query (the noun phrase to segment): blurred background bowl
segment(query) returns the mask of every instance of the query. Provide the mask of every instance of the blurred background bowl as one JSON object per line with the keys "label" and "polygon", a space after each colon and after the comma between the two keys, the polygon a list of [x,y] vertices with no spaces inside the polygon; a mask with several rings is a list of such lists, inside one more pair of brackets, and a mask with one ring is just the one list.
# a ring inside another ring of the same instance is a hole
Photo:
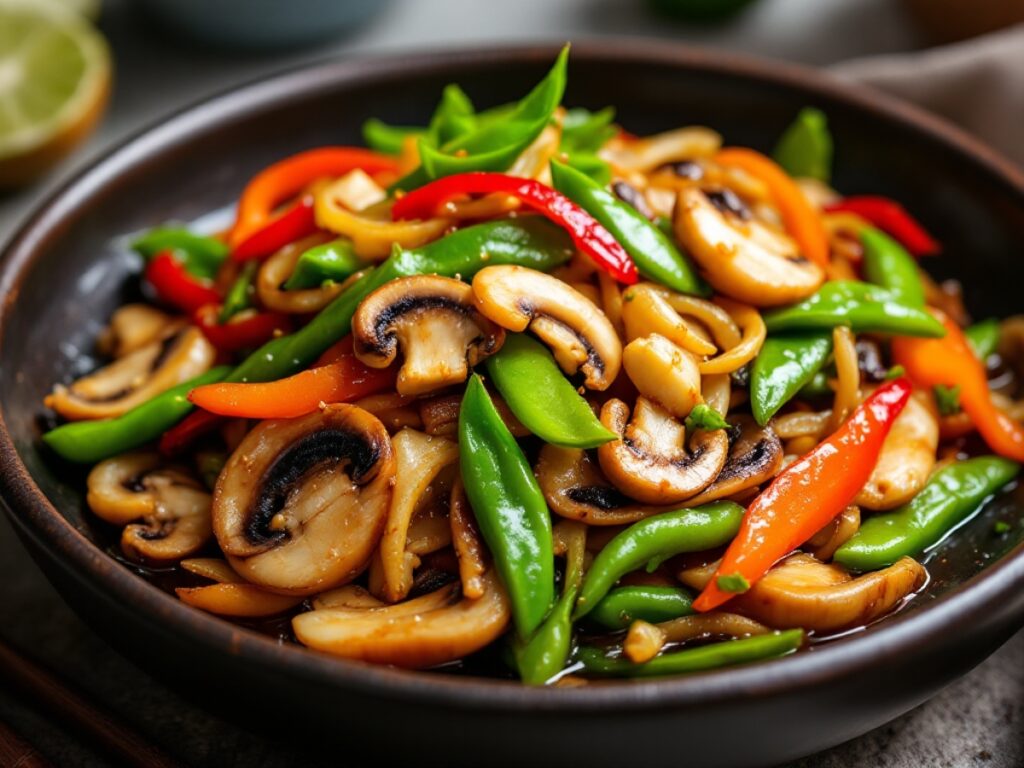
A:
{"label": "blurred background bowl", "polygon": [[285,48],[325,41],[364,21],[387,5],[388,0],[135,0],[154,21],[194,40],[207,44],[256,49]]}

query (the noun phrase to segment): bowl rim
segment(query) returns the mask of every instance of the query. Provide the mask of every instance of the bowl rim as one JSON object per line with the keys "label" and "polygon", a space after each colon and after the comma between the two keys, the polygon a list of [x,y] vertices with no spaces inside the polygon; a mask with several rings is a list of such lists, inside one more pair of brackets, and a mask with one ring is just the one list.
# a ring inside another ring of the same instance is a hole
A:
{"label": "bowl rim", "polygon": [[[957,623],[979,621],[1024,582],[1024,543],[923,609],[891,619],[869,632],[787,658],[672,678],[605,683],[578,688],[536,688],[509,681],[402,670],[343,659],[273,639],[188,606],[133,573],[86,538],[56,508],[35,483],[17,451],[0,408],[0,495],[17,522],[58,557],[65,569],[187,642],[276,669],[279,674],[328,682],[335,688],[372,696],[465,709],[512,712],[536,711],[589,712],[709,705],[737,697],[752,698],[791,693],[856,673],[876,662],[882,649],[887,657],[920,653],[954,642],[945,630]],[[391,82],[413,72],[549,62],[561,44],[532,44],[337,57],[305,64],[215,94],[154,121],[95,158],[39,202],[8,241],[0,258],[0,330],[15,306],[21,280],[48,239],[60,234],[64,221],[113,180],[147,158],[159,156],[205,131],[246,115],[341,87]],[[903,126],[938,144],[996,182],[1024,209],[1024,173],[1006,158],[945,120],[895,98],[802,66],[673,43],[621,38],[573,43],[573,59],[607,63],[628,62],[730,76],[818,96]]]}

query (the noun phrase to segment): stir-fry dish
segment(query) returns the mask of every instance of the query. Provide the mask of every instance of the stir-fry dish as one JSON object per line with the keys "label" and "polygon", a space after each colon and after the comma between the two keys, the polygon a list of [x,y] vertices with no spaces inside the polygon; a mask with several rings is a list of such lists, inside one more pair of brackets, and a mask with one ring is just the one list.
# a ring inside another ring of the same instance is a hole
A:
{"label": "stir-fry dish", "polygon": [[1024,403],[1014,400],[1024,357],[1024,318],[970,324],[955,283],[936,284],[918,264],[941,247],[899,202],[879,196],[845,196],[829,187],[833,147],[824,114],[808,107],[781,136],[771,156],[729,145],[707,127],[684,127],[641,138],[614,124],[614,112],[562,108],[567,50],[542,81],[520,101],[478,111],[458,86],[447,87],[427,127],[397,127],[373,119],[363,127],[368,148],[332,146],[309,149],[261,170],[242,191],[231,226],[222,232],[166,225],[138,235],[132,246],[143,259],[142,301],[117,308],[98,343],[109,362],[81,379],[54,387],[44,403],[66,422],[42,435],[50,450],[67,461],[88,465],[87,503],[96,516],[118,528],[124,558],[184,574],[176,596],[192,607],[245,622],[276,616],[294,641],[332,655],[400,667],[455,669],[483,653],[526,684],[580,684],[591,678],[670,675],[776,657],[869,624],[901,608],[927,583],[926,559],[949,533],[1014,481],[1024,454]]}

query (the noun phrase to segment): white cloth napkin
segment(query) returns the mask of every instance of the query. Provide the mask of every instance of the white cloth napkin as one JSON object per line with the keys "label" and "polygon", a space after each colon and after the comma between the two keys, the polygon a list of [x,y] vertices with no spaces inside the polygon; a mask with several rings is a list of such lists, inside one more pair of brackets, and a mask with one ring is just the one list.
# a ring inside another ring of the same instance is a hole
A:
{"label": "white cloth napkin", "polygon": [[866,57],[834,65],[829,69],[836,75],[870,85],[915,103],[947,118],[984,140],[1024,167],[1024,23],[1001,31],[958,43],[913,53]]}

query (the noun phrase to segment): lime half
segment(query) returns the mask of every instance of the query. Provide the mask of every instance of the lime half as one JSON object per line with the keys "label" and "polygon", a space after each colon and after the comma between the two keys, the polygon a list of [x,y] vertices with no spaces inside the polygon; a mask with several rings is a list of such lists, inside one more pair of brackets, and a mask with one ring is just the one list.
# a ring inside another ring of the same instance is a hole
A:
{"label": "lime half", "polygon": [[10,187],[28,182],[45,171],[81,141],[95,125],[103,110],[109,93],[111,74],[110,55],[105,41],[98,31],[78,13],[46,0],[0,0],[0,186]]}

